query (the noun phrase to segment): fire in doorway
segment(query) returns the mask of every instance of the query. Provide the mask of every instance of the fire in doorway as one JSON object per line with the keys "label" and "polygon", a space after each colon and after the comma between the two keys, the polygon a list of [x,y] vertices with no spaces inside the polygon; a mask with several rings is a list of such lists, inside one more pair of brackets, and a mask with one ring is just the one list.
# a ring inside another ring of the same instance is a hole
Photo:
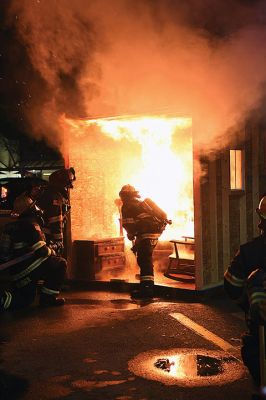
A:
{"label": "fire in doorway", "polygon": [[[68,142],[68,158],[71,165],[75,165],[77,178],[75,189],[71,195],[71,231],[72,241],[101,239],[122,237],[123,231],[120,224],[119,205],[116,200],[120,189],[126,182],[136,186],[144,198],[152,198],[167,214],[173,222],[163,234],[160,240],[164,242],[180,238],[184,235],[194,237],[193,173],[193,148],[191,127],[193,121],[188,117],[179,117],[168,115],[157,115],[155,116],[125,116],[106,118],[77,120],[65,119],[65,136]],[[122,278],[130,280],[138,271],[137,266],[127,250],[131,244],[125,237],[126,263],[129,267],[128,275]],[[158,284],[164,275],[160,272],[157,277]],[[168,267],[168,259],[164,267],[164,273]]]}

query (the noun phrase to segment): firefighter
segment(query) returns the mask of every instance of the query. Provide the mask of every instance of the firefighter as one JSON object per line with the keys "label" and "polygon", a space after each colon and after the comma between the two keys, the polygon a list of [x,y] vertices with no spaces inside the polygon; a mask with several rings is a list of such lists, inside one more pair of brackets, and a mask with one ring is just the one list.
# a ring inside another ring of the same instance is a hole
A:
{"label": "firefighter", "polygon": [[[241,351],[243,362],[247,367],[252,377],[256,387],[258,389],[260,385],[259,340],[259,324],[265,324],[266,318],[266,294],[265,290],[266,286],[266,195],[261,200],[256,211],[260,219],[258,226],[261,232],[259,236],[241,246],[229,266],[224,275],[224,286],[225,290],[228,294],[245,312],[248,331],[242,335],[242,346]],[[259,399],[264,398],[259,394],[254,394],[253,399]]]}
{"label": "firefighter", "polygon": [[24,194],[15,199],[12,215],[13,221],[5,225],[0,242],[0,270],[7,270],[11,276],[12,284],[10,289],[3,290],[0,294],[0,311],[20,309],[33,303],[35,299],[37,286],[40,279],[44,282],[40,292],[39,304],[43,307],[62,306],[66,301],[62,298],[58,298],[60,288],[65,277],[66,267],[66,261],[64,258],[55,256],[55,252],[46,245],[44,234],[42,233],[41,226],[43,222],[42,217],[42,213],[33,200]]}
{"label": "firefighter", "polygon": [[38,201],[39,206],[44,212],[44,226],[43,231],[46,237],[46,241],[50,248],[53,248],[58,255],[62,255],[64,251],[64,231],[67,219],[67,216],[70,209],[69,193],[69,189],[73,188],[73,182],[75,179],[75,170],[72,168],[63,168],[52,173],[49,177],[49,184],[45,189],[42,195]]}
{"label": "firefighter", "polygon": [[121,214],[122,212],[122,227],[126,230],[128,239],[132,241],[133,245],[132,250],[137,258],[137,262],[140,268],[140,288],[132,293],[132,298],[153,298],[154,294],[154,276],[153,255],[153,251],[157,243],[160,236],[164,230],[167,224],[171,222],[167,218],[166,214],[150,199],[140,200],[139,192],[132,186],[128,184],[121,188],[119,193],[122,203]]}
{"label": "firefighter", "polygon": [[[23,193],[23,195],[27,196],[33,201],[37,202],[38,200],[41,196],[43,192],[46,185],[47,185],[45,181],[43,181],[36,179],[32,179],[29,183],[27,188]],[[26,179],[28,178],[24,178],[22,179]]]}

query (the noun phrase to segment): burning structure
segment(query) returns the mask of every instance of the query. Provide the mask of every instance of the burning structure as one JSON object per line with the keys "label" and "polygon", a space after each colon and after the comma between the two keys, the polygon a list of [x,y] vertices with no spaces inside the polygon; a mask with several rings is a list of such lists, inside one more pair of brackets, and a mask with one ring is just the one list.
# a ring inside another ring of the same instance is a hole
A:
{"label": "burning structure", "polygon": [[[173,221],[172,225],[166,229],[161,238],[164,242],[184,236],[194,237],[193,172],[193,159],[191,118],[186,118],[167,116],[127,116],[113,118],[91,119],[79,121],[65,120],[68,136],[69,162],[77,167],[79,182],[72,194],[72,206],[71,228],[72,240],[99,240],[123,236],[123,231],[120,224],[121,216],[121,206],[118,199],[119,190],[125,183],[129,182],[138,188],[143,197],[152,197],[166,212]],[[119,273],[125,278],[131,280],[139,270],[134,267],[134,257],[129,257],[130,242],[125,242],[127,266]],[[115,265],[111,265],[115,271],[110,270],[110,277],[116,277]],[[116,259],[117,267],[122,265],[121,259]],[[168,245],[168,253],[173,251]]]}
{"label": "burning structure", "polygon": [[[119,236],[119,204],[116,200],[120,189],[123,184],[129,182],[136,186],[144,197],[152,197],[165,209],[169,216],[176,217],[176,224],[165,232],[164,239],[179,237],[182,233],[188,236],[193,236],[193,201],[192,197],[193,187],[192,180],[193,170],[191,118],[158,117],[137,117],[106,118],[94,120],[86,120],[78,122],[67,120],[71,131],[68,144],[69,152],[69,162],[76,165],[80,173],[80,187],[83,188],[81,206],[72,217],[75,222],[72,227],[73,238],[86,238],[90,236]],[[79,190],[72,194],[74,203],[77,199],[81,200]],[[173,184],[173,174],[176,174],[178,185]]]}
{"label": "burning structure", "polygon": [[[102,279],[123,278],[135,283],[137,270],[134,260],[130,253],[130,242],[125,241],[125,260],[118,255],[124,251],[122,243],[113,240],[123,235],[120,224],[118,193],[122,185],[129,182],[139,189],[144,197],[153,197],[166,211],[173,224],[165,230],[160,242],[155,265],[155,280],[158,284],[173,286],[177,285],[176,280],[185,282],[184,275],[195,278],[195,289],[200,290],[221,284],[223,280],[223,273],[239,245],[258,234],[257,221],[254,211],[265,188],[265,146],[264,131],[251,122],[246,126],[245,134],[231,142],[230,146],[224,149],[211,161],[193,150],[192,118],[165,116],[147,117],[139,116],[78,120],[65,120],[65,130],[68,135],[69,163],[77,169],[78,178],[75,190],[71,194],[72,207],[71,222],[72,241],[94,242],[103,247],[99,254],[107,257],[106,261],[95,267],[86,263],[88,269],[77,275],[84,279]],[[90,268],[96,268],[96,276],[90,272]],[[93,257],[97,257],[96,249]]]}

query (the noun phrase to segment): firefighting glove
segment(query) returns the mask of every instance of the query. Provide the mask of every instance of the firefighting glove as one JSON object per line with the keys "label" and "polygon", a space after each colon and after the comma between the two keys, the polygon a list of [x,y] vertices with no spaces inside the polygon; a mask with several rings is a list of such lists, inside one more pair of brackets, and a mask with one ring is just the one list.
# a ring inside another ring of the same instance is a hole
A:
{"label": "firefighting glove", "polygon": [[59,256],[63,254],[64,246],[63,247],[63,242],[61,241],[50,241],[49,243],[49,247],[55,254]]}

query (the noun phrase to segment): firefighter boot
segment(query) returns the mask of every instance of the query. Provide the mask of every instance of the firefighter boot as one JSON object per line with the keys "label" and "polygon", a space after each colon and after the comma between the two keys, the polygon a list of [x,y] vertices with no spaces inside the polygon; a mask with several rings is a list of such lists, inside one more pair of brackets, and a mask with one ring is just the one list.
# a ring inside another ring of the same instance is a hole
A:
{"label": "firefighter boot", "polygon": [[144,285],[140,284],[140,288],[139,290],[135,290],[131,293],[131,297],[134,299],[151,299],[155,296],[154,295],[153,285]]}
{"label": "firefighter boot", "polygon": [[50,295],[43,293],[40,296],[40,298],[39,303],[40,307],[54,307],[63,306],[65,303],[65,299],[63,298],[57,298],[57,297],[53,295]]}

